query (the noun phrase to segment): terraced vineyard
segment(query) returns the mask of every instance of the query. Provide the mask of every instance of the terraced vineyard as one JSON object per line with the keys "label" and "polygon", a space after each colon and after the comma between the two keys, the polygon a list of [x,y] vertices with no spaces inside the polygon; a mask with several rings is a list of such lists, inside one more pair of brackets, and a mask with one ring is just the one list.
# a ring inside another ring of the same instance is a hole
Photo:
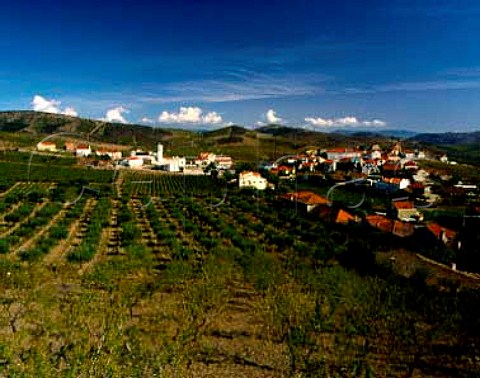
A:
{"label": "terraced vineyard", "polygon": [[[59,187],[67,194],[71,188],[63,182],[19,182],[0,188],[0,280],[2,313],[0,317],[0,376],[143,376],[306,377],[329,376],[336,377],[477,376],[480,370],[478,359],[480,340],[478,291],[459,287],[439,291],[426,285],[421,275],[409,281],[395,278],[385,266],[368,265],[374,249],[364,228],[349,229],[326,224],[278,205],[273,197],[253,192],[240,192],[221,181],[208,177],[121,172],[106,190],[88,191],[74,201],[57,201]],[[339,263],[358,260],[369,269],[360,272],[342,267]],[[107,184],[94,178],[89,184]]]}

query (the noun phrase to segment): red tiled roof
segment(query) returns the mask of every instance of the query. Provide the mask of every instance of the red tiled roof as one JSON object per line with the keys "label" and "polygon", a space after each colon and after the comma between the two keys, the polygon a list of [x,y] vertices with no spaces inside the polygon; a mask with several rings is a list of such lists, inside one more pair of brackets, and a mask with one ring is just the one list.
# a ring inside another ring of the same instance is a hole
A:
{"label": "red tiled roof", "polygon": [[382,215],[367,215],[365,219],[371,226],[376,228],[382,231],[390,233],[393,229],[393,224],[392,220]]}
{"label": "red tiled roof", "polygon": [[302,191],[300,192],[288,193],[283,196],[283,197],[292,201],[296,200],[298,202],[303,203],[308,205],[321,204],[328,204],[329,200],[328,199],[313,192],[309,191]]}
{"label": "red tiled roof", "polygon": [[425,185],[422,184],[417,182],[415,182],[411,184],[410,187],[416,189],[421,189],[425,188]]}
{"label": "red tiled roof", "polygon": [[396,201],[392,203],[396,209],[414,209],[415,207],[413,203],[414,202],[406,201]]}
{"label": "red tiled roof", "polygon": [[397,220],[393,220],[381,215],[369,215],[365,218],[370,225],[384,232],[392,233],[397,236],[402,237],[409,236],[413,234],[414,230],[413,224],[409,223],[401,222]]}
{"label": "red tiled roof", "polygon": [[77,149],[89,149],[90,146],[89,145],[81,144],[77,146]]}
{"label": "red tiled roof", "polygon": [[350,221],[355,221],[356,219],[354,216],[342,209],[338,212],[336,219],[336,223],[347,223]]}
{"label": "red tiled roof", "polygon": [[428,224],[427,225],[427,229],[434,234],[437,239],[441,239],[442,232],[444,232],[446,237],[451,240],[451,239],[455,238],[455,237],[457,233],[454,231],[441,226],[436,223],[430,223]]}
{"label": "red tiled roof", "polygon": [[38,144],[46,146],[49,145],[49,146],[56,145],[54,142],[48,141],[43,141],[45,142],[41,142]]}
{"label": "red tiled roof", "polygon": [[401,182],[401,179],[399,178],[383,178],[383,181],[386,183],[397,184],[398,186]]}
{"label": "red tiled roof", "polygon": [[391,170],[395,171],[400,169],[400,166],[397,164],[384,164],[382,167],[383,170]]}

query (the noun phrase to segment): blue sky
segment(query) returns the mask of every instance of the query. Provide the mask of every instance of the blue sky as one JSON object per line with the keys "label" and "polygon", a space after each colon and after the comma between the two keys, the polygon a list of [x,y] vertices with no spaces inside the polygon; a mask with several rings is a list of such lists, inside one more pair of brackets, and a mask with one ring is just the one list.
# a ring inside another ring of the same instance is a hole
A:
{"label": "blue sky", "polygon": [[219,0],[177,1],[113,1],[75,0],[69,1],[17,1],[0,3],[0,28],[0,110],[29,109],[76,114],[80,116],[170,127],[218,127],[231,123],[252,127],[273,121],[293,126],[304,126],[328,131],[337,128],[371,128],[376,127],[430,131],[466,131],[480,129],[480,22],[480,5],[474,1],[346,1],[324,2],[318,0],[240,1]]}

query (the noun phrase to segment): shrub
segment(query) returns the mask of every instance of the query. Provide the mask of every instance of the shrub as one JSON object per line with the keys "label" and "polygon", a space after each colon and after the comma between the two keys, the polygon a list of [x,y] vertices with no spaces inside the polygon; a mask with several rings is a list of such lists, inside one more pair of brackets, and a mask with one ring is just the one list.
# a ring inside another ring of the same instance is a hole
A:
{"label": "shrub", "polygon": [[8,240],[4,239],[0,239],[0,254],[6,254],[9,250],[9,245]]}

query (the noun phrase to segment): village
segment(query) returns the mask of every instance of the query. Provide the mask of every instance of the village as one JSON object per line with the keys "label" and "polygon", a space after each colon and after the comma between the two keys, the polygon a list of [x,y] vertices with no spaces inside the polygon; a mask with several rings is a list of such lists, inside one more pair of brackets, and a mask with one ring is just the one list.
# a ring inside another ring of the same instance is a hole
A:
{"label": "village", "polygon": [[[388,148],[381,148],[379,144],[373,144],[367,148],[350,148],[308,149],[296,155],[287,155],[272,162],[262,163],[256,169],[234,172],[235,165],[232,157],[211,152],[201,152],[196,156],[164,156],[164,146],[157,142],[156,151],[146,151],[139,149],[121,151],[110,147],[92,148],[90,144],[65,142],[62,152],[76,155],[79,164],[100,168],[110,168],[149,171],[155,170],[173,174],[206,175],[221,177],[228,174],[229,182],[241,189],[270,190],[283,206],[290,206],[306,214],[320,217],[325,221],[340,224],[360,223],[404,239],[417,234],[427,235],[445,247],[458,250],[462,247],[459,232],[429,219],[424,219],[424,214],[442,202],[442,197],[436,189],[440,183],[448,188],[448,193],[471,199],[479,198],[477,183],[459,181],[452,183],[452,177],[423,167],[421,162],[434,161],[453,166],[458,164],[444,155],[437,156],[422,150],[410,150],[402,147],[401,143],[396,143]],[[364,193],[357,203],[343,203],[336,199],[337,187],[353,193]],[[38,152],[59,152],[55,142],[44,141],[36,145]],[[309,182],[330,187],[324,194],[312,188],[306,189],[291,184]],[[381,199],[385,205],[366,209],[364,205],[365,195]],[[480,208],[472,206],[468,210],[470,216],[475,216]]]}
{"label": "village", "polygon": [[[403,149],[401,143],[396,143],[388,149],[383,149],[376,143],[366,149],[333,148],[320,150],[316,149],[307,150],[300,154],[286,156],[269,163],[262,164],[258,172],[245,172],[240,174],[239,186],[263,190],[274,187],[267,179],[277,182],[294,183],[286,193],[277,193],[276,197],[282,206],[289,206],[305,214],[338,224],[363,224],[377,230],[400,238],[417,237],[433,245],[437,244],[445,248],[458,251],[462,248],[462,242],[458,228],[452,229],[431,219],[425,219],[424,215],[435,208],[445,200],[440,193],[440,186],[446,196],[456,199],[458,203],[464,204],[467,198],[473,205],[466,206],[463,216],[463,226],[466,218],[480,217],[480,207],[475,204],[479,197],[478,185],[473,182],[456,181],[453,176],[425,167],[425,163],[432,162],[441,163],[444,167],[457,166],[457,162],[449,161],[447,155],[437,155],[421,150]],[[357,193],[358,200],[353,203],[336,200],[337,187],[344,192]],[[302,190],[303,182],[312,182],[319,183],[328,189],[323,195],[313,188]],[[376,199],[377,206],[366,206],[365,196]]]}
{"label": "village", "polygon": [[185,174],[202,175],[213,169],[220,171],[228,170],[234,165],[231,156],[217,155],[211,152],[202,152],[196,156],[185,157],[183,156],[164,156],[164,147],[161,143],[157,143],[157,151],[145,151],[141,149],[135,149],[130,151],[117,149],[105,146],[95,149],[89,144],[83,143],[65,142],[63,148],[59,149],[56,143],[51,141],[42,141],[37,144],[36,149],[40,152],[61,152],[68,153],[75,156],[79,159],[79,164],[87,166],[110,168],[120,168],[140,170],[161,170],[167,172],[176,173],[181,172]]}

